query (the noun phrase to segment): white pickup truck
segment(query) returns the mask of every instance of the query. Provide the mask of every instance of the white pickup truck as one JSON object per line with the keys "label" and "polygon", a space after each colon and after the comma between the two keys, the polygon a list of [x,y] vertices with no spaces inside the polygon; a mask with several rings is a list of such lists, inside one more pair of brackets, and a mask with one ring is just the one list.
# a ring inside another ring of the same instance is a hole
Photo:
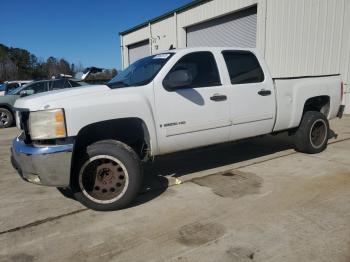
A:
{"label": "white pickup truck", "polygon": [[330,133],[328,120],[343,115],[341,75],[276,79],[272,79],[265,61],[256,49],[208,48],[189,48],[169,51],[144,58],[134,63],[105,85],[54,91],[17,100],[15,105],[17,125],[22,131],[21,135],[13,141],[11,161],[21,177],[30,182],[43,185],[59,187],[69,187],[77,200],[87,207],[97,210],[114,210],[122,208],[130,204],[138,194],[142,181],[142,168],[141,161],[156,156],[178,151],[289,130],[289,135],[294,135],[296,150],[307,153],[318,153],[326,148]]}

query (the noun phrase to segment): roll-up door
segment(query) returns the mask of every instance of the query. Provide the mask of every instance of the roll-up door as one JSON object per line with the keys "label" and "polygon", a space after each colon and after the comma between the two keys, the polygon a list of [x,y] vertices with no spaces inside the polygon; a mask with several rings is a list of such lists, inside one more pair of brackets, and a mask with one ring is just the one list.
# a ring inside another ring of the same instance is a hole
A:
{"label": "roll-up door", "polygon": [[148,56],[150,53],[149,40],[145,40],[147,41],[144,41],[134,44],[128,46],[129,60],[129,64],[131,64],[141,58]]}
{"label": "roll-up door", "polygon": [[189,47],[212,46],[210,47],[217,46],[222,47],[226,46],[235,47],[256,47],[257,19],[257,9],[256,6],[218,18],[186,28],[187,36],[187,46]]}

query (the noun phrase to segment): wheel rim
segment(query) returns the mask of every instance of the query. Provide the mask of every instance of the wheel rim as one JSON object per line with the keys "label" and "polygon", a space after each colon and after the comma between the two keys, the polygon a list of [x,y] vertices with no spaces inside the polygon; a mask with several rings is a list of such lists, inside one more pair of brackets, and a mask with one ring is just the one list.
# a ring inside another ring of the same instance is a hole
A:
{"label": "wheel rim", "polygon": [[102,204],[106,204],[114,202],[120,199],[125,193],[128,187],[129,182],[129,178],[128,173],[125,167],[121,162],[121,161],[111,156],[105,155],[100,155],[91,158],[87,161],[85,163],[82,167],[79,174],[79,185],[82,192],[85,196],[94,202]]}
{"label": "wheel rim", "polygon": [[6,126],[8,124],[9,120],[9,115],[5,112],[0,112],[0,126]]}
{"label": "wheel rim", "polygon": [[317,149],[323,146],[324,142],[326,141],[327,135],[327,126],[325,121],[321,119],[317,119],[313,124],[310,130],[310,141],[312,146]]}

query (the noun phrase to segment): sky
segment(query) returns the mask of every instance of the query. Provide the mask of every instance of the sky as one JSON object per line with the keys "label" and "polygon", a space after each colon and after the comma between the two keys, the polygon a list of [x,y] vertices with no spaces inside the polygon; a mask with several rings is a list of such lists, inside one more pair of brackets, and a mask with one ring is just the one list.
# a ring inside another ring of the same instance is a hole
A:
{"label": "sky", "polygon": [[0,0],[0,43],[13,47],[17,47],[26,49],[38,57],[46,60],[50,56],[67,59],[71,63],[82,63],[84,67],[93,66],[121,69],[121,65],[119,32],[123,31],[190,2],[191,0],[101,0],[50,0]]}

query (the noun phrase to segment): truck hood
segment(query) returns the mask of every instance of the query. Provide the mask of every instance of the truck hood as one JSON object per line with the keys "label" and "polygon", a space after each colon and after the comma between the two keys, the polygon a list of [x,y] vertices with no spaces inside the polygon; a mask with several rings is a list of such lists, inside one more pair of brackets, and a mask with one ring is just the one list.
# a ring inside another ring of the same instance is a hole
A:
{"label": "truck hood", "polygon": [[51,103],[55,101],[55,104],[60,101],[73,98],[78,99],[84,99],[84,97],[89,96],[89,97],[95,94],[110,91],[109,87],[105,85],[94,85],[90,86],[86,86],[71,88],[64,89],[42,93],[18,99],[13,107],[17,108],[28,109],[31,111],[36,111],[51,108]]}

